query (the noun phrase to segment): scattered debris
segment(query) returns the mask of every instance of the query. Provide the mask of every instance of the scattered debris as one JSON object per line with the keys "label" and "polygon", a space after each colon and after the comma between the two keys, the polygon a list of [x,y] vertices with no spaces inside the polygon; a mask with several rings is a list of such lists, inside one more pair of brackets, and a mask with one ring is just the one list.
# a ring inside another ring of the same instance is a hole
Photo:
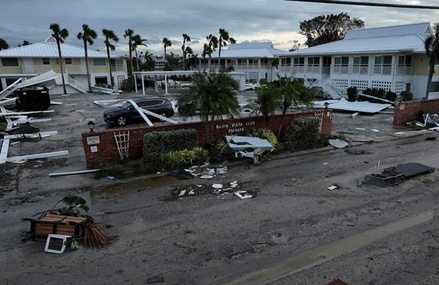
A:
{"label": "scattered debris", "polygon": [[182,169],[178,170],[171,171],[168,175],[169,176],[173,176],[180,180],[184,180],[194,178],[194,175],[190,172],[186,170]]}
{"label": "scattered debris", "polygon": [[327,189],[331,191],[335,190],[340,189],[340,186],[336,184],[332,184],[334,185],[329,186]]}
{"label": "scattered debris", "polygon": [[336,148],[341,149],[347,147],[349,145],[348,142],[338,139],[331,139],[327,142],[329,142],[329,144]]}
{"label": "scattered debris", "polygon": [[[49,173],[49,176],[61,176],[70,175],[83,174],[94,173],[100,170],[101,169],[92,169],[90,170],[83,170],[79,171],[65,172],[53,173]],[[113,178],[114,180],[114,177]]]}
{"label": "scattered debris", "polygon": [[[72,249],[77,249],[80,241],[85,247],[94,248],[101,248],[107,246],[116,240],[117,236],[108,236],[102,229],[98,227],[94,220],[91,216],[82,214],[80,210],[87,211],[89,209],[84,199],[78,196],[65,196],[62,200],[58,201],[52,209],[41,212],[38,219],[23,219],[23,221],[31,221],[31,226],[30,237],[34,241],[46,241],[46,250],[50,246],[51,238],[61,238],[64,242],[68,239]],[[67,207],[59,208],[55,208],[57,204],[63,202]],[[63,249],[54,250],[57,253]]]}
{"label": "scattered debris", "polygon": [[364,181],[363,179],[363,184],[366,184],[379,187],[394,186],[399,184],[409,178],[419,175],[434,172],[434,168],[417,163],[412,162],[403,164],[388,168],[384,169],[382,173],[366,175]]}
{"label": "scattered debris", "polygon": [[[238,192],[240,187],[237,181],[235,181],[225,184],[216,183],[214,184],[208,184],[186,185],[180,185],[172,187],[171,194],[172,200],[180,199],[186,196],[195,196],[207,194],[228,194],[233,191]],[[252,198],[256,195],[255,191],[252,192]],[[250,191],[243,191],[247,193]]]}
{"label": "scattered debris", "polygon": [[247,191],[238,191],[234,192],[234,194],[235,195],[241,199],[246,199],[253,198],[253,195],[247,193]]}

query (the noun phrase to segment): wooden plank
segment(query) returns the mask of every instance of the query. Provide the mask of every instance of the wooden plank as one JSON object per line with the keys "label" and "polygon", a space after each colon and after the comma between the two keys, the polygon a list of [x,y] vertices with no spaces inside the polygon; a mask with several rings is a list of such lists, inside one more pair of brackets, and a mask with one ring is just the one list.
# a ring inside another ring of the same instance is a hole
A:
{"label": "wooden plank", "polygon": [[60,215],[48,214],[43,217],[39,220],[46,221],[52,221],[65,222],[69,222],[71,221],[79,223],[87,220],[87,218],[83,217],[68,216]]}

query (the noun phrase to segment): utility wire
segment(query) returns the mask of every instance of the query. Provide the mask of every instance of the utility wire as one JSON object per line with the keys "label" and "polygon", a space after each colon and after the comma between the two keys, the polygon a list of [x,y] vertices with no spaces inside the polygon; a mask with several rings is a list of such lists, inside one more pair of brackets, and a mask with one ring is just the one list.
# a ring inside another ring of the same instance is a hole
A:
{"label": "utility wire", "polygon": [[328,4],[333,4],[350,5],[365,6],[386,7],[399,8],[420,9],[435,9],[439,10],[439,6],[433,6],[417,5],[395,4],[378,3],[368,2],[345,1],[340,0],[284,0],[286,1],[307,2],[323,3]]}

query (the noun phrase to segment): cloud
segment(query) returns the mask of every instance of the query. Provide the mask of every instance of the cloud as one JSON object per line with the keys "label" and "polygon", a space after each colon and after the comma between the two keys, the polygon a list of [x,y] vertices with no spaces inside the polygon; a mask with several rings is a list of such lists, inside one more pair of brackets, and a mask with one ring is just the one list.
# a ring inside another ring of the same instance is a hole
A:
{"label": "cloud", "polygon": [[[340,5],[278,0],[250,0],[246,1],[226,0],[219,1],[213,0],[187,0],[183,1],[167,0],[132,0],[128,1],[112,0],[77,0],[73,1],[59,0],[14,0],[2,5],[0,12],[1,23],[0,28],[0,37],[7,41],[11,47],[16,47],[25,40],[32,42],[42,42],[51,34],[50,23],[58,23],[60,27],[68,29],[70,34],[65,43],[82,45],[76,38],[77,33],[81,31],[82,24],[86,23],[100,35],[91,48],[105,50],[102,34],[104,28],[112,30],[119,36],[120,40],[116,45],[118,54],[126,54],[128,49],[127,42],[123,37],[124,31],[129,28],[148,40],[148,49],[151,53],[159,55],[163,53],[162,39],[166,37],[172,41],[172,46],[167,51],[181,54],[182,34],[186,33],[193,39],[188,45],[200,55],[206,35],[213,34],[217,35],[219,28],[225,28],[238,42],[251,41],[272,41],[277,49],[290,49],[293,40],[306,41],[299,33],[299,22],[321,15],[345,12],[351,16],[362,19],[367,27],[373,27],[422,22],[436,22],[439,18],[439,10],[401,9]],[[424,5],[437,5],[437,0],[409,1],[386,0],[386,3],[398,3]]]}

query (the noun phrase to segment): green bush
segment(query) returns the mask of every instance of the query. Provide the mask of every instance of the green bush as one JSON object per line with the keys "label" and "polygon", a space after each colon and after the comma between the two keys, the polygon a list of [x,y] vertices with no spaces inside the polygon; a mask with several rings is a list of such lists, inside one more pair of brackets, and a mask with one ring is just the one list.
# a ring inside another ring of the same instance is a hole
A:
{"label": "green bush", "polygon": [[235,159],[235,152],[227,144],[225,139],[220,139],[212,146],[208,151],[209,158],[209,162],[213,163],[217,163],[222,162],[226,160],[231,161]]}
{"label": "green bush", "polygon": [[320,119],[315,117],[307,117],[305,118],[297,118],[287,126],[285,133],[285,141],[287,146],[292,150],[299,150],[310,149],[322,146],[320,131]]}
{"label": "green bush", "polygon": [[393,102],[394,101],[396,100],[397,96],[397,94],[396,93],[391,91],[387,91],[385,96],[385,100],[386,99]]}
{"label": "green bush", "polygon": [[167,153],[173,151],[188,149],[192,149],[198,145],[198,134],[196,130],[192,129],[182,129],[180,130],[168,131],[156,132],[152,132],[145,134],[144,138],[143,147],[143,158],[145,162],[152,161],[157,161],[160,157],[162,153]]}
{"label": "green bush", "polygon": [[129,79],[125,79],[122,81],[121,90],[125,92],[130,92],[134,90],[134,84],[133,80]]}
{"label": "green bush", "polygon": [[185,149],[184,150],[172,151],[165,153],[161,153],[161,160],[165,168],[172,169],[180,168],[194,165],[198,165],[202,164],[208,160],[208,151],[200,147],[196,147],[191,150]]}
{"label": "green bush", "polygon": [[273,147],[273,150],[276,149],[276,148],[278,144],[278,140],[276,136],[271,130],[263,128],[259,128],[261,129],[249,129],[246,134],[247,136],[258,137],[262,139],[266,139]]}
{"label": "green bush", "polygon": [[413,94],[411,92],[407,91],[404,91],[400,93],[400,95],[402,99],[402,101],[411,101],[413,98]]}
{"label": "green bush", "polygon": [[355,87],[351,87],[347,88],[348,101],[353,102],[357,101],[358,93],[357,88]]}

